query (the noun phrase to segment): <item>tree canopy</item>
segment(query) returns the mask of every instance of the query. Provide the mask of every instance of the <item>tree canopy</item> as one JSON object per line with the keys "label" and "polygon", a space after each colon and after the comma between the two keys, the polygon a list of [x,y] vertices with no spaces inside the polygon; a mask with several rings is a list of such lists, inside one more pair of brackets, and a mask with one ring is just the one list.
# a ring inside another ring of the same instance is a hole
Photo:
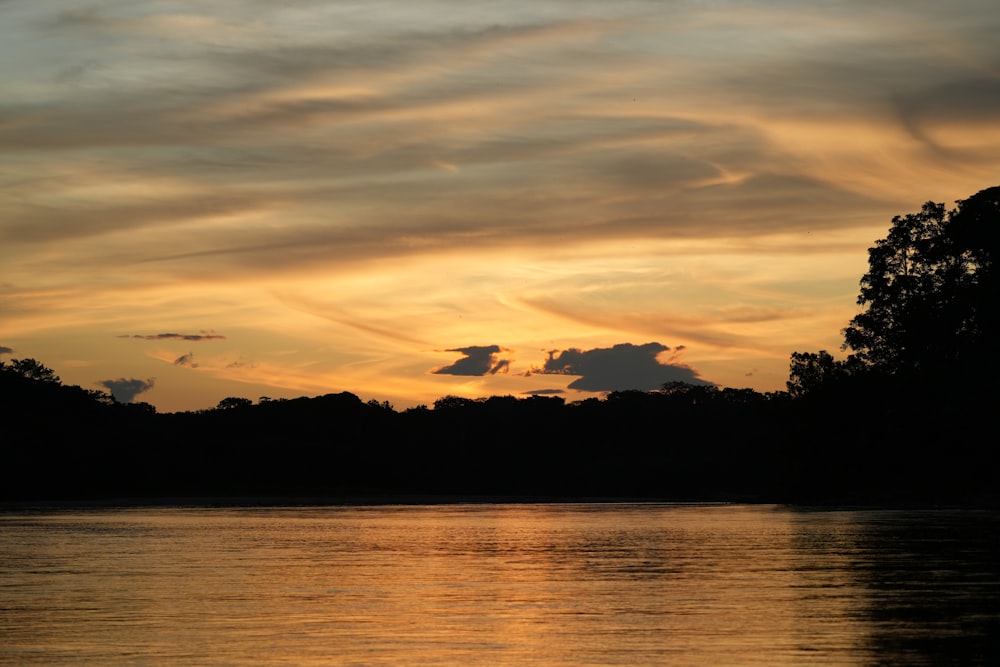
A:
{"label": "tree canopy", "polygon": [[8,365],[0,360],[0,371],[7,372],[20,377],[33,381],[55,384],[60,383],[60,379],[53,370],[45,366],[36,360],[31,358],[24,359],[12,359]]}
{"label": "tree canopy", "polygon": [[843,348],[853,353],[844,361],[836,361],[827,353],[792,353],[789,386],[792,394],[804,394],[817,387],[862,373],[926,382],[964,383],[979,386],[991,381],[997,366],[990,346],[997,339],[1000,301],[995,262],[1000,236],[1000,185],[983,190],[947,210],[943,203],[927,202],[919,212],[894,217],[888,234],[869,249],[869,271],[861,278],[858,304],[865,308],[845,327]]}
{"label": "tree canopy", "polygon": [[958,207],[947,211],[942,203],[927,202],[920,212],[894,217],[888,235],[869,250],[869,270],[862,279],[858,304],[866,307],[844,331],[844,347],[853,351],[859,359],[887,373],[935,373],[971,367],[980,362],[987,343],[995,339],[997,288],[994,264],[1000,219],[1000,189],[999,185],[957,202]]}
{"label": "tree canopy", "polygon": [[244,397],[227,397],[220,400],[216,409],[221,410],[225,410],[249,407],[253,405],[252,400]]}

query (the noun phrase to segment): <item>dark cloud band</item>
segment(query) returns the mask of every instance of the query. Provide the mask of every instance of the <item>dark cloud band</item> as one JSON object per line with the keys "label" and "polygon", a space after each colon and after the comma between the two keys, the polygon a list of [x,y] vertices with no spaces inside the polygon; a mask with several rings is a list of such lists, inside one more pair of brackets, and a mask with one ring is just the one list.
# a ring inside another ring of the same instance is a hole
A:
{"label": "dark cloud band", "polygon": [[119,337],[147,340],[177,340],[192,341],[225,340],[227,336],[215,334],[191,334],[169,333],[160,333],[162,334],[144,335],[125,335]]}

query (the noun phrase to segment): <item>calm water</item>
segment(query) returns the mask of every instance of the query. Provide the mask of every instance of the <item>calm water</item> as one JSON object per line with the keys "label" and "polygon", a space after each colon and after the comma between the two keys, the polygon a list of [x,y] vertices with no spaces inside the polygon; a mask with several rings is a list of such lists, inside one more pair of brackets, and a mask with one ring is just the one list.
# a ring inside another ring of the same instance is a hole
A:
{"label": "calm water", "polygon": [[781,507],[566,504],[562,505],[461,505],[289,508],[144,508],[0,513],[0,664],[79,665],[872,665],[1000,664],[1000,514],[974,511],[799,511]]}

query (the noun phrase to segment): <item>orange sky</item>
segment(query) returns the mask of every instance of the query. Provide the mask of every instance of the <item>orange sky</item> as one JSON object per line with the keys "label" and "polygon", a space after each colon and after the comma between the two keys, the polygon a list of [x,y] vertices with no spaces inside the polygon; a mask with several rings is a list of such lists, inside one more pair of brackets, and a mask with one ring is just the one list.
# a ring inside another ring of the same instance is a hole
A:
{"label": "orange sky", "polygon": [[168,411],[213,407],[223,396],[288,397],[346,391],[405,407],[442,397],[561,392],[569,400],[676,378],[763,390],[783,389],[791,351],[838,350],[841,329],[852,316],[868,247],[888,229],[892,215],[916,211],[926,200],[952,202],[1000,182],[1000,16],[992,0],[940,3],[800,2],[246,2],[6,0],[0,30],[0,346],[4,358],[35,357],[69,382],[89,388],[148,387],[133,397]]}

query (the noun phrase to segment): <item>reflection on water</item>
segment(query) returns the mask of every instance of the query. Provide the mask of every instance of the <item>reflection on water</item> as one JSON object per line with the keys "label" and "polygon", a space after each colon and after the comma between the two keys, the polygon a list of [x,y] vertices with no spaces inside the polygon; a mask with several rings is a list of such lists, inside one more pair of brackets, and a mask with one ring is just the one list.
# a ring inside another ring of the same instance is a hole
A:
{"label": "reflection on water", "polygon": [[998,664],[1000,627],[1000,518],[996,513],[968,511],[801,511],[780,507],[568,504],[564,505],[461,505],[289,508],[157,508],[0,513],[0,663],[59,665],[743,665]]}

